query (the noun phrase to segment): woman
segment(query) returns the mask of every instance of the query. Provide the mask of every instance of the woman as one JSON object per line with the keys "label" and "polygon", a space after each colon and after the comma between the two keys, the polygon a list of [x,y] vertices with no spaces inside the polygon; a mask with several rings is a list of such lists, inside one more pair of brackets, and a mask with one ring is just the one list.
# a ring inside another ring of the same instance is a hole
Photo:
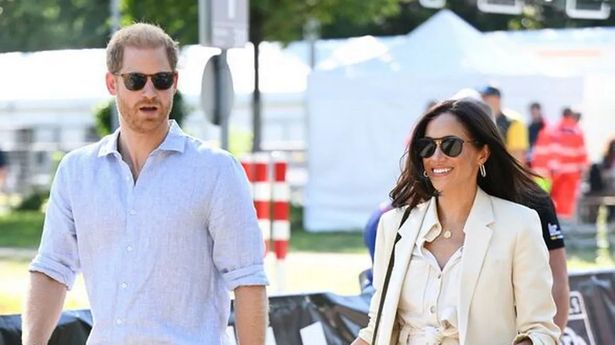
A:
{"label": "woman", "polygon": [[536,212],[517,203],[545,195],[529,176],[529,172],[508,153],[496,127],[485,111],[474,100],[463,99],[443,102],[432,108],[420,119],[413,132],[408,149],[408,159],[396,186],[391,193],[393,209],[384,215],[380,221],[374,261],[374,285],[376,289],[370,308],[370,322],[352,345],[374,344],[381,345],[433,345],[556,344],[560,331],[553,322],[555,307],[551,293],[552,278],[548,262],[548,253],[541,236],[540,222]]}

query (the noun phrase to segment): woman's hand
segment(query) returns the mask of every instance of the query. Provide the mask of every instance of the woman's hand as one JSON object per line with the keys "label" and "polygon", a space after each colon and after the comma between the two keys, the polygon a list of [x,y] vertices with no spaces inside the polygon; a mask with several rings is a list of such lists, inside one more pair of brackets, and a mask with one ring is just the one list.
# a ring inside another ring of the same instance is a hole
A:
{"label": "woman's hand", "polygon": [[357,337],[353,342],[351,345],[369,345],[368,343],[361,338],[359,337]]}

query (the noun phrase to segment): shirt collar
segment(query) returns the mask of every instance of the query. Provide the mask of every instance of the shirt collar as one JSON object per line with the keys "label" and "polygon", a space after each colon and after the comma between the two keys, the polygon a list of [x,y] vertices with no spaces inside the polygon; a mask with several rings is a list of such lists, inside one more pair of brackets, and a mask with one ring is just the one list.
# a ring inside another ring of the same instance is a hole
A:
{"label": "shirt collar", "polygon": [[170,126],[169,131],[165,139],[158,148],[157,150],[168,151],[174,151],[182,153],[184,152],[187,136],[179,126],[175,120],[170,120]]}
{"label": "shirt collar", "polygon": [[[437,207],[437,197],[433,196],[429,202],[424,222],[419,234],[420,243],[429,242],[433,241],[443,230],[438,218]],[[484,200],[487,194],[479,187],[478,188],[470,212],[466,221],[466,226],[474,217],[476,212],[475,208],[481,208],[476,206],[483,206]],[[463,232],[466,233],[466,227],[464,226]],[[490,216],[486,215],[484,216],[488,218]]]}
{"label": "shirt collar", "polygon": [[[174,151],[182,153],[184,152],[187,135],[184,133],[175,120],[169,120],[170,126],[168,133],[163,141],[156,150],[167,151]],[[98,155],[100,157],[116,153],[119,155],[119,151],[117,146],[118,140],[121,130],[121,128],[117,128],[113,133],[102,140],[101,146]]]}
{"label": "shirt collar", "polygon": [[425,241],[429,242],[434,240],[438,236],[441,231],[441,226],[439,222],[437,211],[437,206],[436,197],[432,197],[427,208],[423,225],[419,233],[419,243],[421,247]]}

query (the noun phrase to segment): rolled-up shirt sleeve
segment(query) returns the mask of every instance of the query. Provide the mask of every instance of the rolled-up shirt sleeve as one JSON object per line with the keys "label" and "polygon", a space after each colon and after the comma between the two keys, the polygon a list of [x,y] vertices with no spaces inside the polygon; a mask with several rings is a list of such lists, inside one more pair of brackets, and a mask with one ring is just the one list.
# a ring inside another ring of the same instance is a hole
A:
{"label": "rolled-up shirt sleeve", "polygon": [[29,272],[40,272],[65,285],[67,289],[71,289],[80,266],[76,234],[70,199],[70,188],[66,160],[63,160],[57,170],[51,189],[49,201],[47,207],[40,246],[37,254],[29,266]]}
{"label": "rolled-up shirt sleeve", "polygon": [[263,237],[259,228],[253,203],[247,179],[242,167],[233,157],[225,155],[220,158],[225,160],[221,165],[212,197],[211,208],[209,214],[208,229],[213,239],[213,259],[217,269],[222,275],[229,290],[233,290],[239,286],[258,285],[268,285],[263,263],[264,251]]}

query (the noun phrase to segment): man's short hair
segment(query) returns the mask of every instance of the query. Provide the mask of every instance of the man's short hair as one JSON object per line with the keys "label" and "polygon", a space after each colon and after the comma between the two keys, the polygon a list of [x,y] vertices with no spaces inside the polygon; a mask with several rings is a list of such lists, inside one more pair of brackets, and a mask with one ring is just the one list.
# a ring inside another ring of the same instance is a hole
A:
{"label": "man's short hair", "polygon": [[137,23],[124,27],[113,34],[106,48],[106,60],[108,71],[113,74],[119,73],[122,67],[124,48],[128,46],[138,48],[154,48],[164,47],[172,71],[176,70],[178,58],[178,44],[166,33],[159,27],[151,24],[143,23]]}
{"label": "man's short hair", "polygon": [[532,102],[530,105],[530,109],[536,109],[541,110],[541,104],[537,102]]}
{"label": "man's short hair", "polygon": [[496,87],[492,85],[487,85],[480,89],[479,90],[481,96],[494,96],[501,97],[501,90]]}
{"label": "man's short hair", "polygon": [[569,107],[564,107],[562,111],[562,116],[565,117],[570,117],[574,115],[574,113],[573,109]]}

